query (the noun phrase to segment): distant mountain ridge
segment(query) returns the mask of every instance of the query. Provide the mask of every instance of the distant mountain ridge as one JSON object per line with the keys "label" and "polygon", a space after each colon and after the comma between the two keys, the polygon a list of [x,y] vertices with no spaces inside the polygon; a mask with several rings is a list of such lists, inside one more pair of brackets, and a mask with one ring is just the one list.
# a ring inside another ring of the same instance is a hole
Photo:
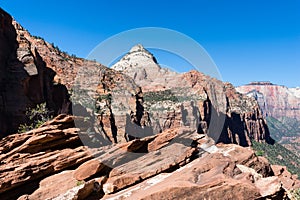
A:
{"label": "distant mountain ridge", "polygon": [[240,92],[256,99],[264,116],[267,117],[268,126],[272,137],[281,144],[288,149],[292,151],[300,157],[300,96],[300,88],[290,88],[283,86],[278,85],[267,82],[270,84],[262,84],[259,82],[254,82],[256,83],[249,84],[235,88]]}
{"label": "distant mountain ridge", "polygon": [[255,82],[247,85],[236,87],[237,91],[243,94],[253,97],[258,100],[264,116],[269,116],[277,118],[286,117],[294,118],[300,121],[300,99],[299,95],[300,89],[298,88],[290,88],[270,83],[271,82]]}

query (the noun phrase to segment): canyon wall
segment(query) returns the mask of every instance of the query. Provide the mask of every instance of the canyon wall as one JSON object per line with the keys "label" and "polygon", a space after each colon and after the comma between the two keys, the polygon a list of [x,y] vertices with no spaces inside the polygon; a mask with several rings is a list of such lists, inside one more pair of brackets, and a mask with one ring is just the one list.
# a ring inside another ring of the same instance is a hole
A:
{"label": "canyon wall", "polygon": [[48,68],[40,55],[35,45],[30,42],[25,36],[27,32],[13,20],[11,16],[1,9],[0,14],[1,25],[0,26],[0,138],[10,133],[16,132],[20,124],[27,122],[26,114],[27,108],[32,108],[41,103],[46,102],[48,107],[54,116],[55,115],[64,111],[69,112],[68,106],[70,105],[68,98],[68,93],[64,86],[58,84],[54,85],[53,83],[53,79],[56,73],[50,68]]}
{"label": "canyon wall", "polygon": [[223,82],[205,75],[197,71],[192,71],[181,74],[177,73],[165,68],[161,68],[157,62],[156,58],[141,45],[136,45],[123,57],[112,68],[130,76],[142,88],[145,111],[149,114],[151,130],[147,130],[156,134],[169,128],[173,128],[181,126],[187,126],[195,128],[200,133],[206,133],[218,142],[227,143],[235,143],[244,146],[251,145],[251,140],[272,143],[267,126],[256,101],[244,95],[239,94],[231,84]]}
{"label": "canyon wall", "polygon": [[1,9],[2,14],[1,41],[1,88],[0,95],[1,123],[0,128],[2,136],[17,131],[19,124],[26,122],[26,109],[34,107],[40,103],[45,102],[54,115],[71,112],[71,103],[69,99],[69,92],[72,96],[74,114],[84,115],[90,118],[90,127],[81,127],[92,134],[100,142],[104,139],[108,142],[118,143],[159,133],[169,128],[175,128],[181,126],[187,126],[195,128],[200,133],[206,133],[218,142],[225,143],[233,143],[245,146],[251,145],[251,139],[263,142],[272,142],[264,119],[255,100],[236,92],[232,85],[207,76],[197,71],[192,71],[182,74],[160,67],[155,57],[140,45],[133,47],[130,52],[126,55],[110,69],[98,63],[71,56],[39,37],[33,36]]}
{"label": "canyon wall", "polygon": [[252,83],[243,86],[237,87],[237,91],[246,95],[251,96],[258,100],[259,104],[264,116],[270,116],[275,118],[279,118],[284,117],[294,118],[300,121],[300,106],[299,89],[295,88],[288,88],[284,86],[272,84],[261,84],[261,82],[255,82],[257,83]]}

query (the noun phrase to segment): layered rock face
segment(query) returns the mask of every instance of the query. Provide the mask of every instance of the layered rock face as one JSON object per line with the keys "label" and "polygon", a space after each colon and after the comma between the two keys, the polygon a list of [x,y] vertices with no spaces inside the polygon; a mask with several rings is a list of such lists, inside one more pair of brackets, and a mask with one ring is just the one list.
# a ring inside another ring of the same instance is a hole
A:
{"label": "layered rock face", "polygon": [[61,113],[71,113],[72,109],[71,101],[69,99],[69,93],[72,93],[73,109],[76,114],[85,116],[90,118],[89,121],[90,132],[95,132],[102,143],[113,143],[126,141],[125,131],[126,123],[135,124],[139,126],[146,124],[148,120],[147,114],[143,112],[142,98],[142,91],[131,79],[118,72],[109,69],[98,63],[71,56],[50,44],[39,37],[33,36],[9,16],[5,11],[1,10],[2,16],[1,54],[1,76],[0,107],[1,111],[0,118],[0,137],[16,132],[19,126],[27,121],[26,114],[26,109],[34,107],[41,102],[46,102],[48,108],[54,116]]}
{"label": "layered rock face", "polygon": [[262,84],[259,82],[254,83],[238,87],[237,86],[237,91],[243,94],[253,97],[257,99],[262,110],[264,116],[270,116],[279,119],[283,117],[295,118],[300,122],[300,104],[299,89],[295,88],[288,88],[284,86],[277,85],[271,84]]}
{"label": "layered rock face", "polygon": [[[74,126],[74,116],[60,115],[39,128],[25,133],[8,136],[0,141],[0,196],[1,200],[12,199],[42,200],[47,199],[172,199],[201,199],[206,198],[221,199],[255,199],[266,198],[289,199],[289,190],[300,186],[296,176],[292,176],[283,166],[271,166],[265,158],[256,156],[251,149],[232,144],[216,144],[212,139],[189,128],[179,128],[169,129],[159,134],[119,144],[110,145],[99,148],[88,148],[81,145],[80,138],[89,136]],[[76,119],[84,122],[84,118]]]}
{"label": "layered rock face", "polygon": [[[79,122],[75,124],[82,129],[88,129],[87,132],[92,133],[91,140],[95,140],[100,144],[120,143],[130,140],[127,135],[129,127],[140,128],[149,124],[148,113],[144,110],[143,101],[143,94],[140,87],[135,84],[129,77],[119,72],[97,64],[89,65],[89,68],[81,68],[74,82],[73,93],[72,99],[74,104],[73,109],[74,114],[80,116],[85,116],[90,124],[81,126]],[[144,134],[140,133],[139,138],[144,137]]]}
{"label": "layered rock face", "polygon": [[275,85],[268,82],[268,84],[264,82],[256,82],[247,85],[241,86],[237,88],[238,91],[257,100],[261,110],[263,114],[267,119],[268,124],[271,135],[276,141],[299,156],[300,144],[299,135],[300,137],[300,103],[299,88],[288,88],[284,86]]}
{"label": "layered rock face", "polygon": [[[244,146],[251,145],[251,140],[272,142],[269,136],[265,121],[262,116],[257,103],[255,100],[237,93],[232,85],[228,83],[223,83],[220,81],[205,75],[197,71],[193,71],[181,74],[160,67],[157,62],[154,56],[145,49],[140,44],[131,49],[129,53],[113,66],[112,68],[128,75],[142,88],[143,92],[145,110],[149,113],[151,130],[154,133],[158,133],[166,129],[182,126],[188,126],[197,129],[199,133],[206,133],[217,141],[225,143],[235,143]],[[131,135],[137,137],[137,135]]]}
{"label": "layered rock face", "polygon": [[35,107],[39,103],[46,102],[53,115],[64,112],[68,114],[70,102],[69,102],[67,89],[62,85],[53,85],[52,81],[55,75],[55,71],[47,67],[34,44],[26,37],[29,33],[25,30],[11,18],[11,16],[1,9],[0,11],[1,17],[1,31],[0,44],[1,48],[0,59],[0,119],[0,138],[10,133],[17,131],[20,123],[25,123],[27,119],[25,115],[27,108]]}
{"label": "layered rock face", "polygon": [[[251,145],[251,139],[269,142],[269,136],[265,126],[265,122],[257,108],[256,102],[249,98],[237,94],[232,86],[194,71],[183,74],[178,74],[167,69],[161,68],[157,63],[155,57],[140,45],[133,47],[128,54],[112,67],[123,72],[121,73],[108,69],[100,64],[71,56],[60,51],[52,45],[37,37],[32,36],[6,13],[7,20],[2,43],[12,50],[2,57],[3,78],[1,78],[3,85],[1,93],[2,99],[1,125],[2,135],[16,131],[20,123],[24,123],[26,119],[25,115],[26,109],[42,102],[47,102],[47,106],[53,111],[54,115],[61,113],[69,113],[71,103],[68,98],[68,90],[73,91],[72,96],[75,105],[73,109],[76,113],[85,115],[90,118],[92,130],[88,130],[96,134],[98,138],[104,138],[109,143],[122,142],[155,134],[167,129],[183,126],[190,126],[196,128],[201,133],[207,133],[217,141],[227,143],[235,143],[244,146]],[[15,70],[10,70],[12,65]]]}

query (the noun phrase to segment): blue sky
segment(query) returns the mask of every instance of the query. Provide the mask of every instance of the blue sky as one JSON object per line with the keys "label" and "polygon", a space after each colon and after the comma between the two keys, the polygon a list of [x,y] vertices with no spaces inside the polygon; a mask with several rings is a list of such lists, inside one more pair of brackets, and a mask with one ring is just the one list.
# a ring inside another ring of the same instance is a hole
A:
{"label": "blue sky", "polygon": [[[14,0],[1,2],[0,6],[10,14],[34,35],[38,35],[57,45],[63,50],[81,57],[86,57],[95,46],[107,38],[120,32],[139,27],[162,27],[176,30],[189,36],[201,44],[210,55],[219,68],[224,81],[228,81],[237,86],[253,81],[266,80],[291,87],[300,86],[300,0],[294,0],[284,1],[272,0],[202,0],[168,1],[159,0],[145,1],[97,0],[73,1],[29,1]],[[171,63],[176,69],[176,63]]]}

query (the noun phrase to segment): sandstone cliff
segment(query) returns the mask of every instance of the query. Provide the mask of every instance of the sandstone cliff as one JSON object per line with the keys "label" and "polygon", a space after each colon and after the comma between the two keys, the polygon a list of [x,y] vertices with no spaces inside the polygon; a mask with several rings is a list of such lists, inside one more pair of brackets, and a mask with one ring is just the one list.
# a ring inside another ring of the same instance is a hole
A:
{"label": "sandstone cliff", "polygon": [[277,85],[271,84],[262,84],[259,82],[254,83],[238,87],[237,86],[237,91],[241,93],[255,98],[258,102],[262,111],[264,116],[270,116],[279,119],[282,117],[286,117],[298,119],[300,122],[300,106],[299,89],[295,88],[288,88],[284,86]]}
{"label": "sandstone cliff", "polygon": [[154,56],[140,45],[136,45],[119,61],[112,68],[128,75],[141,87],[144,94],[144,103],[145,109],[149,114],[151,123],[150,124],[154,133],[158,133],[168,128],[172,128],[182,126],[194,127],[200,133],[207,133],[218,142],[239,144],[243,146],[251,145],[251,140],[272,142],[264,119],[255,100],[247,97],[236,92],[233,86],[229,83],[225,83],[205,75],[197,71],[193,71],[182,74],[179,74],[168,69],[161,68]]}
{"label": "sandstone cliff", "polygon": [[250,97],[256,99],[263,114],[267,119],[268,124],[270,133],[272,137],[279,143],[299,156],[300,154],[300,142],[299,138],[300,134],[300,105],[299,88],[288,88],[284,86],[276,85],[269,82],[254,82],[244,86],[236,87],[238,91]]}
{"label": "sandstone cliff", "polygon": [[[60,113],[72,113],[72,106],[68,96],[71,92],[74,112],[79,115],[84,115],[91,118],[89,126],[96,132],[97,136],[109,142],[121,142],[126,140],[125,134],[126,118],[130,118],[131,123],[140,125],[147,122],[147,117],[143,119],[142,92],[138,86],[131,80],[122,74],[109,69],[98,63],[71,56],[39,37],[33,36],[25,29],[8,15],[5,11],[1,10],[2,16],[1,39],[0,37],[1,52],[0,56],[1,76],[0,107],[1,111],[0,118],[0,137],[16,132],[20,124],[24,123],[28,120],[25,113],[28,108],[35,107],[38,103],[46,102],[48,108],[54,116]],[[91,107],[94,112],[87,112]],[[119,100],[123,106],[118,107]]]}
{"label": "sandstone cliff", "polygon": [[50,68],[48,68],[40,55],[36,45],[29,40],[27,36],[29,33],[25,30],[11,18],[11,16],[1,9],[0,12],[1,15],[0,40],[1,51],[0,56],[0,125],[0,137],[17,131],[19,124],[27,121],[25,114],[27,108],[34,107],[39,103],[46,102],[53,115],[64,112],[68,113],[70,103],[68,97],[68,93],[65,87],[59,84],[53,85],[53,79],[56,73]]}

